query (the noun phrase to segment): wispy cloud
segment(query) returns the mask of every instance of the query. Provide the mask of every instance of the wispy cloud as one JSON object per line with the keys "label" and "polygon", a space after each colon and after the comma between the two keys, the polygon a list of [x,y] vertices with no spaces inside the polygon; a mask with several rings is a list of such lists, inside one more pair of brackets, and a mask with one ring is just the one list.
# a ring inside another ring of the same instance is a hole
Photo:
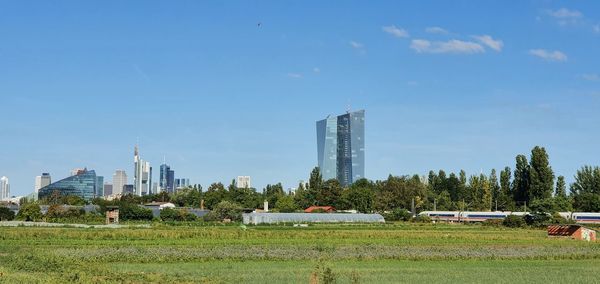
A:
{"label": "wispy cloud", "polygon": [[592,29],[594,32],[600,34],[600,24],[597,24],[593,26]]}
{"label": "wispy cloud", "polygon": [[556,51],[551,51],[543,49],[531,49],[530,51],[529,49],[529,54],[543,59],[547,61],[562,62],[566,62],[568,58],[567,57],[563,52],[555,50]]}
{"label": "wispy cloud", "polygon": [[298,79],[302,78],[303,77],[302,74],[296,73],[288,73],[287,75],[289,78]]}
{"label": "wispy cloud", "polygon": [[446,30],[440,27],[436,27],[438,26],[434,27],[428,27],[424,30],[428,33],[435,34],[446,34],[450,33]]}
{"label": "wispy cloud", "polygon": [[576,24],[582,20],[584,16],[583,15],[580,11],[574,10],[570,10],[566,8],[561,8],[557,10],[548,10],[546,11],[548,15],[556,19],[559,25],[564,26],[574,24]]}
{"label": "wispy cloud", "polygon": [[583,15],[580,11],[574,10],[570,10],[566,8],[561,8],[557,10],[551,10],[547,11],[549,15],[555,18],[560,19],[570,19],[579,18],[583,17]]}
{"label": "wispy cloud", "polygon": [[364,48],[364,44],[354,41],[351,41],[349,42],[352,47],[356,49],[360,49]]}
{"label": "wispy cloud", "polygon": [[589,73],[591,74],[582,74],[580,77],[585,80],[592,81],[600,81],[600,75],[593,73]]}
{"label": "wispy cloud", "polygon": [[482,53],[486,50],[479,44],[474,42],[457,40],[455,39],[443,42],[431,42],[427,40],[421,39],[416,39],[411,41],[410,48],[414,50],[418,53],[436,53],[467,54]]}
{"label": "wispy cloud", "polygon": [[486,35],[482,35],[480,36],[473,36],[477,41],[481,43],[498,52],[502,50],[503,46],[503,41],[501,40],[496,40],[491,37],[492,36]]}
{"label": "wispy cloud", "polygon": [[316,67],[314,67],[313,70],[314,73],[320,73],[321,72],[320,68]]}
{"label": "wispy cloud", "polygon": [[392,26],[386,26],[382,27],[382,30],[387,33],[399,38],[404,38],[409,37],[409,33],[404,29],[396,27],[395,25],[390,25]]}
{"label": "wispy cloud", "polygon": [[349,43],[351,47],[358,51],[361,54],[366,54],[365,45],[359,42],[354,41],[350,41]]}

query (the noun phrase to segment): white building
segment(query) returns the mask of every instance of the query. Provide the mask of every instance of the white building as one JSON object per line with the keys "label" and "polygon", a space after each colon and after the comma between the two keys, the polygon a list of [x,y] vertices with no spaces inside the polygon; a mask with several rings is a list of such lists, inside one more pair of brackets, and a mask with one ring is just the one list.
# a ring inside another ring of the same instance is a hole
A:
{"label": "white building", "polygon": [[35,193],[38,193],[40,189],[51,184],[51,177],[49,173],[42,173],[42,175],[40,176],[36,176],[35,181],[35,189],[34,187]]}
{"label": "white building", "polygon": [[137,145],[135,146],[134,155],[134,194],[139,196],[146,195],[150,194],[151,184],[151,179],[152,169],[149,162],[144,161],[139,154]]}
{"label": "white building", "polygon": [[125,171],[123,170],[116,170],[114,174],[113,175],[113,179],[112,194],[122,194],[123,190],[123,188],[127,183],[127,175]]}
{"label": "white building", "polygon": [[237,176],[236,183],[237,187],[240,188],[251,188],[251,177],[249,176]]}
{"label": "white building", "polygon": [[0,179],[0,200],[4,200],[10,198],[10,187],[9,180],[6,176],[2,176]]}

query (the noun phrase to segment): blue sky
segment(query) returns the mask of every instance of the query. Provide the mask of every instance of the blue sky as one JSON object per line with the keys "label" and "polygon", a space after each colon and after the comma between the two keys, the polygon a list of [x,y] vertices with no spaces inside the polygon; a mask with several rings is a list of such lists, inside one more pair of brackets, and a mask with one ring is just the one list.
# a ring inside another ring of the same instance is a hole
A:
{"label": "blue sky", "polygon": [[595,1],[177,1],[0,1],[0,174],[10,177],[13,195],[32,193],[35,175],[49,171],[55,181],[66,176],[73,167],[93,168],[109,182],[115,169],[126,169],[131,180],[134,144],[139,140],[141,155],[153,164],[156,173],[164,155],[178,176],[206,186],[215,181],[227,183],[237,175],[250,175],[259,190],[268,183],[282,182],[286,188],[296,186],[317,163],[315,121],[331,114],[342,114],[348,107],[366,110],[366,176],[371,179],[382,179],[388,175],[425,174],[431,169],[477,173],[514,165],[514,157],[540,144],[548,149],[554,171],[570,180],[580,165],[599,165],[600,146],[600,4]]}

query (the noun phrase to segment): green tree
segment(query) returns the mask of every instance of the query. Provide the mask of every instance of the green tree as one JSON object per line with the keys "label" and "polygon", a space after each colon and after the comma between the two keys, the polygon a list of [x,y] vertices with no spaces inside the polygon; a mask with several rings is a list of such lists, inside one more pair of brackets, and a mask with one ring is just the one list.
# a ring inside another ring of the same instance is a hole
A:
{"label": "green tree", "polygon": [[278,183],[274,185],[267,184],[267,185],[263,190],[263,199],[267,200],[273,207],[276,204],[278,199],[286,195],[285,194],[283,187],[281,183]]}
{"label": "green tree", "polygon": [[317,194],[317,198],[316,199],[317,205],[322,206],[333,206],[339,209],[341,203],[340,203],[342,195],[342,187],[337,179],[331,179],[324,182],[321,189]]}
{"label": "green tree", "polygon": [[322,188],[323,182],[323,180],[319,167],[314,167],[310,174],[309,181],[309,182],[307,190],[307,194],[309,199],[314,200],[314,203],[310,205],[316,205],[318,201],[317,202],[317,197],[320,193]]}
{"label": "green tree", "polygon": [[500,189],[499,196],[497,200],[497,204],[498,210],[510,210],[514,209],[514,205],[513,196],[511,189],[511,171],[510,167],[505,167],[500,173]]}
{"label": "green tree", "polygon": [[294,193],[294,201],[296,204],[298,208],[305,209],[311,206],[316,204],[316,200],[314,198],[308,191],[301,182],[298,187]]}
{"label": "green tree", "polygon": [[15,214],[13,211],[6,207],[0,207],[0,221],[11,221],[15,218]]}
{"label": "green tree", "polygon": [[564,176],[559,176],[557,179],[555,197],[559,197],[566,198],[566,185]]}
{"label": "green tree", "polygon": [[220,202],[229,200],[228,199],[229,195],[227,191],[222,183],[218,182],[219,183],[215,183],[211,184],[204,195],[205,205],[208,209],[213,209],[214,206]]}
{"label": "green tree", "polygon": [[598,167],[585,166],[578,170],[575,176],[575,182],[571,185],[570,190],[573,197],[573,205],[575,209],[587,212],[600,212],[600,168]]}
{"label": "green tree", "polygon": [[43,218],[40,207],[37,203],[29,203],[21,207],[16,217],[18,220],[29,221],[39,221]]}
{"label": "green tree", "polygon": [[498,179],[497,174],[495,169],[492,169],[488,180],[489,180],[489,184],[491,189],[491,199],[492,197],[491,204],[494,209],[495,209],[497,204],[500,197],[500,186],[498,182]]}
{"label": "green tree", "polygon": [[297,209],[296,203],[294,202],[294,198],[291,196],[283,196],[276,201],[275,208],[280,212],[287,213],[291,212],[295,212]]}
{"label": "green tree", "polygon": [[348,209],[354,209],[361,213],[369,213],[373,211],[374,195],[374,184],[368,180],[363,178],[356,181],[347,189],[342,192],[342,198],[347,205]]}
{"label": "green tree", "polygon": [[530,168],[530,183],[529,200],[543,199],[547,199],[552,196],[554,185],[554,174],[549,162],[549,158],[545,148],[537,146],[533,148],[531,155]]}
{"label": "green tree", "polygon": [[220,220],[229,219],[233,221],[237,221],[241,220],[242,216],[242,207],[238,204],[233,202],[227,201],[222,201],[215,205],[213,209],[209,214],[214,216],[210,217]]}
{"label": "green tree", "polygon": [[516,158],[516,165],[514,173],[514,177],[512,186],[513,188],[513,194],[515,202],[520,203],[529,201],[530,182],[529,169],[529,165],[527,159],[524,155],[518,155]]}

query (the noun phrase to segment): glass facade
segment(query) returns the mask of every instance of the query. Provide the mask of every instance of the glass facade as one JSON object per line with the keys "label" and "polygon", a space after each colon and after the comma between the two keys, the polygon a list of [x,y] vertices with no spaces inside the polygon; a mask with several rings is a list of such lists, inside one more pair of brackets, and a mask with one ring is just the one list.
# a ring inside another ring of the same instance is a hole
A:
{"label": "glass facade", "polygon": [[328,117],[325,119],[317,122],[317,139],[318,163],[322,176],[324,180],[335,178],[339,181],[342,186],[347,186],[351,184],[355,181],[364,177],[365,148],[364,143],[364,128],[365,110],[359,110],[361,111],[351,112],[335,117]]}
{"label": "glass facade", "polygon": [[75,195],[87,200],[92,200],[101,189],[97,189],[98,186],[104,186],[98,183],[99,179],[94,170],[89,170],[85,169],[77,174],[58,181],[40,189],[39,194],[40,199],[49,197],[54,191],[58,191],[62,196],[71,195]]}
{"label": "glass facade", "polygon": [[160,167],[160,175],[159,186],[161,191],[169,192],[170,193],[174,192],[175,179],[174,176],[174,170],[169,169],[171,167],[166,164],[162,164]]}

